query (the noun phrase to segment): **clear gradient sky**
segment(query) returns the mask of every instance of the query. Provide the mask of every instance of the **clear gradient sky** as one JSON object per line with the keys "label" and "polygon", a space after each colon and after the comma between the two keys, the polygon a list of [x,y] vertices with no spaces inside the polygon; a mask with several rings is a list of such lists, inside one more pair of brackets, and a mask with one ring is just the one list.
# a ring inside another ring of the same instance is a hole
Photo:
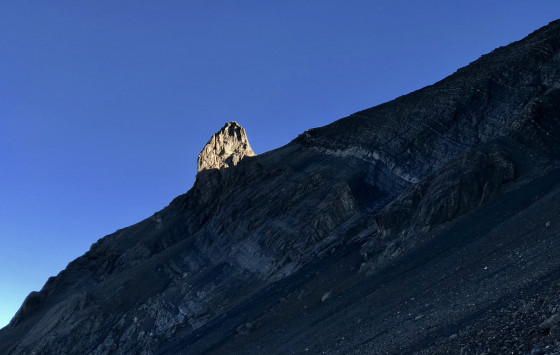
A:
{"label": "clear gradient sky", "polygon": [[56,275],[67,263],[86,252],[97,239],[150,216],[191,187],[196,173],[196,157],[211,135],[227,121],[236,120],[246,129],[252,147],[257,154],[282,146],[308,128],[324,125],[356,111],[368,108],[438,81],[487,52],[519,39],[560,16],[560,0],[494,1],[398,1],[240,1],[0,1],[0,11],[0,327],[8,323],[29,292],[41,289],[48,277]]}

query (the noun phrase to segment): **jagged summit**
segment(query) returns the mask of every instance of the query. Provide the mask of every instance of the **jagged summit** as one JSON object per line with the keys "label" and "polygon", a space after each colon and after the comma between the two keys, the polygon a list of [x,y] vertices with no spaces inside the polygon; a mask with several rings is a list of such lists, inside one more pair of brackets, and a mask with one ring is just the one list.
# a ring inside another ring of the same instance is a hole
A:
{"label": "jagged summit", "polygon": [[218,132],[213,135],[198,156],[197,165],[197,173],[209,169],[220,169],[226,167],[236,166],[245,156],[254,156],[255,154],[250,146],[245,130],[236,121],[229,121]]}

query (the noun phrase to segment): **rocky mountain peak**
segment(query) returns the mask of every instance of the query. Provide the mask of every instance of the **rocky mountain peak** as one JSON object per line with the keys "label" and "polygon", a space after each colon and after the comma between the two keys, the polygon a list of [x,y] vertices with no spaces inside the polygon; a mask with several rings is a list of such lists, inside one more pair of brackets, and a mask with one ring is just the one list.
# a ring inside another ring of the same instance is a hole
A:
{"label": "rocky mountain peak", "polygon": [[255,156],[255,154],[250,146],[245,130],[236,121],[231,121],[226,123],[218,132],[213,135],[198,156],[197,165],[198,167],[197,172],[210,169],[218,169],[225,168],[237,165],[245,156]]}
{"label": "rocky mountain peak", "polygon": [[358,112],[323,127],[309,130],[287,145],[255,157],[233,169],[219,169],[236,165],[246,156],[254,155],[243,128],[231,121],[213,136],[198,157],[198,173],[193,187],[151,217],[100,239],[82,256],[72,262],[38,292],[31,293],[9,325],[0,330],[0,354],[236,354],[333,353],[510,353],[560,354],[560,179],[560,20],[519,41],[496,50],[441,81],[387,103]]}

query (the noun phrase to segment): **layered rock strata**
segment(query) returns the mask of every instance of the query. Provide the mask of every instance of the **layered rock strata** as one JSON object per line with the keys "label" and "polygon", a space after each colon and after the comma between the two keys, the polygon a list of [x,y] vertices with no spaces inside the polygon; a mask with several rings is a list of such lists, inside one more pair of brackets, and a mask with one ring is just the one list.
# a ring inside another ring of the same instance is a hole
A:
{"label": "layered rock strata", "polygon": [[0,331],[0,353],[15,354],[45,353],[138,354],[323,353],[555,353],[560,351],[558,332],[560,249],[560,149],[560,21],[555,21],[520,41],[498,49],[435,84],[322,127],[306,131],[286,146],[254,157],[243,129],[231,122],[209,140],[199,158],[197,179],[192,189],[146,220],[100,239],[87,252],[29,296],[10,325]]}

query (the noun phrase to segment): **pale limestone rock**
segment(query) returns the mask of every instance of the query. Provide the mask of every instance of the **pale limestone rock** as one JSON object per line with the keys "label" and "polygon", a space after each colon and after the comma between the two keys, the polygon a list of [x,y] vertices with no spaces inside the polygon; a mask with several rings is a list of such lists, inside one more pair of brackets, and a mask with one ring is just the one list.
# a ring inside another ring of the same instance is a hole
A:
{"label": "pale limestone rock", "polygon": [[223,128],[213,135],[201,152],[198,157],[197,163],[198,167],[197,172],[210,169],[218,169],[225,168],[237,165],[245,156],[256,156],[249,144],[244,128],[240,126],[237,122],[233,121],[225,124]]}

